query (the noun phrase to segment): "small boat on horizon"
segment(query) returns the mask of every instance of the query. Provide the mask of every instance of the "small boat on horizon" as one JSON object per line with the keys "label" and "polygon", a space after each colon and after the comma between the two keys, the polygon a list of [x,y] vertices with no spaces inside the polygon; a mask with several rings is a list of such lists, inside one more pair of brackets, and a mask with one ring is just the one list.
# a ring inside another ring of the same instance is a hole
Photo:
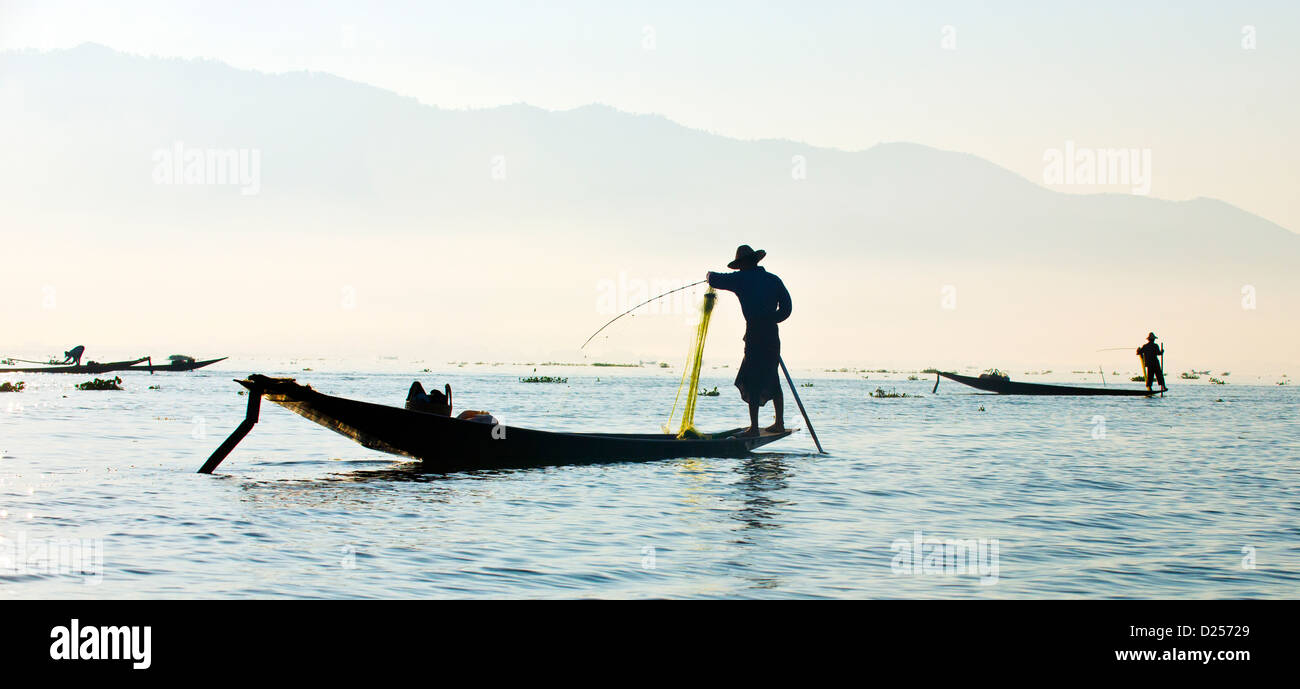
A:
{"label": "small boat on horizon", "polygon": [[228,357],[205,360],[197,360],[185,355],[171,355],[167,364],[152,364],[151,357],[142,357],[138,359],[103,363],[91,361],[84,364],[61,364],[53,363],[42,366],[10,368],[0,368],[0,374],[31,373],[99,374],[113,372],[134,371],[155,373],[160,372],[189,371],[204,367],[224,360]]}
{"label": "small boat on horizon", "polygon": [[1099,388],[1066,385],[1031,383],[1013,381],[1006,375],[996,371],[976,377],[941,371],[936,373],[935,391],[937,391],[941,376],[983,391],[1007,395],[1091,396],[1137,396],[1146,397],[1161,395],[1163,391],[1159,390],[1105,387]]}
{"label": "small boat on horizon", "polygon": [[206,360],[197,360],[193,357],[182,355],[170,355],[168,364],[152,364],[151,359],[147,363],[135,365],[123,370],[134,371],[162,372],[185,371],[190,371],[217,363],[229,357],[223,357]]}
{"label": "small boat on horizon", "polygon": [[96,374],[128,370],[134,365],[147,361],[149,357],[143,357],[133,360],[101,363],[92,361],[82,364],[72,364],[62,365],[56,364],[34,367],[2,368],[0,374],[19,373],[61,373],[84,374]]}

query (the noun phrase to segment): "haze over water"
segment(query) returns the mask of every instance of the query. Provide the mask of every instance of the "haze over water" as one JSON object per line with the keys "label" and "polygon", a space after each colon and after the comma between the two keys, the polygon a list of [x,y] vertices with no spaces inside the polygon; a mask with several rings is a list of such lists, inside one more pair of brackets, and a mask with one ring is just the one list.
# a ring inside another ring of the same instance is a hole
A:
{"label": "haze over water", "polygon": [[[457,408],[487,408],[509,425],[551,430],[653,432],[667,416],[681,369],[538,368],[538,374],[568,376],[568,384],[523,384],[516,380],[532,368],[385,362],[370,373],[337,372],[327,362],[244,362],[189,374],[123,375],[125,392],[77,392],[78,376],[26,375],[27,390],[0,398],[0,597],[77,597],[1130,597],[1293,597],[1300,588],[1300,501],[1295,494],[1300,438],[1294,386],[1173,382],[1164,399],[1001,397],[981,394],[946,380],[932,395],[933,377],[907,382],[903,375],[793,371],[814,386],[799,389],[829,455],[817,456],[805,431],[745,459],[697,459],[439,475],[421,474],[416,463],[374,452],[266,402],[261,421],[212,477],[192,473],[243,417],[246,398],[230,380],[253,371],[292,376],[326,393],[400,405],[411,380],[454,385]],[[918,530],[924,539],[997,539],[997,583],[981,583],[979,576],[896,573],[894,543],[912,540]],[[97,578],[11,566],[16,542],[39,546],[54,539],[102,539],[102,570]],[[696,424],[707,431],[735,427],[744,421],[729,369],[712,368],[702,382],[722,396],[700,398]],[[922,396],[902,399],[872,399],[876,386]],[[1082,381],[1080,375],[1023,376],[1016,379]],[[803,428],[792,403],[786,422]]]}

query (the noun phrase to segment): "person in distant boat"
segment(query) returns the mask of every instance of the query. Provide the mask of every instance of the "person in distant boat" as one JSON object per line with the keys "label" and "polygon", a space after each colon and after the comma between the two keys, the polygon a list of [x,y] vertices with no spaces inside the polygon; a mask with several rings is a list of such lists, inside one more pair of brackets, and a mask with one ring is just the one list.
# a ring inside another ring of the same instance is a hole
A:
{"label": "person in distant boat", "polygon": [[[452,391],[449,384],[445,384],[445,392],[433,390],[426,393],[420,382],[414,381],[409,389],[405,407],[409,410],[436,414],[444,416],[450,416],[452,411]],[[470,420],[496,424],[497,420],[487,412],[476,410],[465,410],[455,418],[465,420]]]}
{"label": "person in distant boat", "polygon": [[748,405],[751,425],[742,435],[759,436],[758,412],[769,400],[773,402],[775,423],[765,430],[771,432],[784,432],[783,397],[778,372],[780,356],[779,324],[791,316],[792,304],[790,294],[779,277],[757,265],[767,255],[764,250],[754,250],[748,244],[737,247],[734,260],[727,265],[736,272],[725,273],[707,272],[707,282],[713,288],[734,292],[738,297],[746,323],[744,356],[735,380],[740,396]]}
{"label": "person in distant boat", "polygon": [[64,353],[65,360],[60,363],[68,364],[79,365],[85,349],[84,346],[79,345]]}
{"label": "person in distant boat", "polygon": [[1147,343],[1137,349],[1137,354],[1142,358],[1146,372],[1145,384],[1148,390],[1152,389],[1153,378],[1159,383],[1161,393],[1167,390],[1159,357],[1163,356],[1163,348],[1154,341],[1157,339],[1153,332],[1148,334]]}

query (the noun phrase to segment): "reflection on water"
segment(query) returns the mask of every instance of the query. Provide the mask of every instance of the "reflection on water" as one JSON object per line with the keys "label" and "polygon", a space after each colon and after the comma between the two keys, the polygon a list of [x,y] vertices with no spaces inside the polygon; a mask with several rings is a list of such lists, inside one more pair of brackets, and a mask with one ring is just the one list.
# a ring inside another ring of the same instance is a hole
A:
{"label": "reflection on water", "polygon": [[[0,541],[76,538],[103,539],[103,573],[97,585],[56,573],[0,574],[0,597],[582,597],[1093,597],[1284,597],[1300,589],[1300,501],[1294,493],[1300,440],[1295,387],[1181,387],[1164,399],[1011,398],[973,395],[921,381],[887,381],[918,398],[874,399],[868,395],[881,381],[823,379],[800,392],[831,455],[818,455],[803,432],[744,459],[702,459],[443,474],[425,472],[419,463],[373,452],[270,404],[263,407],[261,422],[212,477],[192,473],[245,413],[228,372],[197,373],[151,380],[128,378],[122,393],[82,393],[55,376],[29,379],[21,407],[0,414]],[[512,372],[466,372],[420,377],[453,384],[459,395],[527,427],[580,431],[643,432],[656,426],[677,388],[672,374],[573,370],[567,386],[520,385]],[[999,581],[988,586],[965,574],[901,576],[891,569],[892,544],[919,531],[928,539],[998,539]],[[320,391],[400,405],[411,375],[297,373]],[[737,427],[746,413],[734,394],[700,399],[696,420],[706,429]],[[1246,546],[1258,554],[1256,568],[1242,566]],[[706,381],[728,391],[729,376]]]}
{"label": "reflection on water", "polygon": [[736,470],[741,478],[737,484],[742,500],[742,508],[736,512],[735,518],[743,522],[745,529],[777,528],[782,525],[779,520],[780,510],[788,501],[782,497],[782,493],[787,487],[786,479],[789,471],[779,456],[754,456],[741,461]]}

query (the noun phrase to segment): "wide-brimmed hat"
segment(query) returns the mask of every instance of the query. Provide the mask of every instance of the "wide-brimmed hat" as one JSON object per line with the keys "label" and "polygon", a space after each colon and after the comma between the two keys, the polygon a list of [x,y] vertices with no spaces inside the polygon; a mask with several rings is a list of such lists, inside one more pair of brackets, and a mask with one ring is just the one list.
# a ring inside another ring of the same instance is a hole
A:
{"label": "wide-brimmed hat", "polygon": [[1157,337],[1153,332],[1150,332],[1147,337],[1148,341],[1152,341],[1158,338]]}
{"label": "wide-brimmed hat", "polygon": [[736,250],[735,259],[727,265],[728,268],[737,269],[745,265],[755,265],[764,258],[766,254],[765,250],[755,250],[748,245],[740,245]]}

